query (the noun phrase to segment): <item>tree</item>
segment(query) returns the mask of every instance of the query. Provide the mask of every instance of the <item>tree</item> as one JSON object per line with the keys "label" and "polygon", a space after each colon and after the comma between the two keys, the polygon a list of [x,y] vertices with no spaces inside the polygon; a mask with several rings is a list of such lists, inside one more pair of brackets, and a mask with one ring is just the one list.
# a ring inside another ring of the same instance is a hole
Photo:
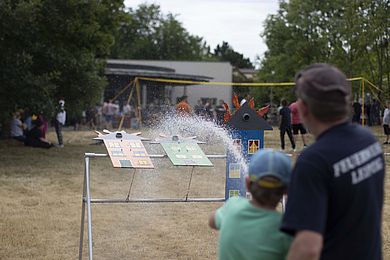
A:
{"label": "tree", "polygon": [[227,61],[231,63],[231,65],[237,68],[254,68],[254,67],[249,58],[245,58],[243,54],[236,52],[227,42],[223,41],[221,45],[218,44],[214,50],[214,51],[213,55],[220,61]]}
{"label": "tree", "polygon": [[210,52],[209,48],[201,37],[191,35],[176,18],[173,14],[162,15],[159,5],[148,5],[142,4],[135,10],[129,9],[124,23],[122,23],[116,36],[116,40],[111,57],[113,58],[132,59],[179,60],[202,60],[207,58]]}
{"label": "tree", "polygon": [[[299,0],[281,1],[278,13],[267,18],[263,35],[268,48],[262,60],[259,78],[263,81],[292,81],[295,73],[302,68],[314,62],[327,62],[335,65],[345,72],[348,77],[360,75],[368,78],[383,90],[383,81],[385,77],[389,78],[389,46],[388,48],[390,21],[388,17],[390,6],[383,0],[355,0],[351,1],[341,0],[323,1]],[[287,90],[276,94],[281,95],[290,95]],[[390,91],[389,81],[387,79],[388,91]]]}
{"label": "tree", "polygon": [[105,83],[103,72],[104,62],[114,42],[113,33],[116,29],[120,21],[120,14],[123,8],[123,2],[118,0],[88,1],[66,0],[62,1],[48,0],[2,0],[0,4],[0,79],[1,83],[0,92],[0,121],[4,122],[16,108],[23,108],[27,107],[37,112],[43,112],[47,117],[51,117],[54,104],[60,96],[66,99],[67,108],[70,113],[79,111],[86,105],[100,99]]}

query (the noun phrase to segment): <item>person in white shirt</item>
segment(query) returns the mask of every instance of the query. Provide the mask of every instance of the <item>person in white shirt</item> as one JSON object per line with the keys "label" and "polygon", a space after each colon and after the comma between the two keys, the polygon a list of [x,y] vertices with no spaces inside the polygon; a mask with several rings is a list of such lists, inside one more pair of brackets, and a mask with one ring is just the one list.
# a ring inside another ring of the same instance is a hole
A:
{"label": "person in white shirt", "polygon": [[384,133],[386,136],[386,141],[382,144],[389,144],[390,128],[389,129],[390,119],[390,101],[387,102],[387,107],[384,111],[382,123],[384,131]]}
{"label": "person in white shirt", "polygon": [[24,134],[23,133],[24,126],[21,120],[21,115],[19,112],[15,112],[12,120],[11,121],[10,130],[10,134],[12,138],[22,142],[24,142],[25,138]]}
{"label": "person in white shirt", "polygon": [[62,128],[65,124],[66,120],[66,112],[64,106],[65,102],[64,100],[60,100],[58,106],[55,121],[55,129],[58,141],[58,146],[60,147],[64,147],[63,140],[62,132]]}
{"label": "person in white shirt", "polygon": [[249,94],[246,94],[243,99],[242,99],[240,103],[240,107],[245,103],[249,101],[251,97],[250,96]]}

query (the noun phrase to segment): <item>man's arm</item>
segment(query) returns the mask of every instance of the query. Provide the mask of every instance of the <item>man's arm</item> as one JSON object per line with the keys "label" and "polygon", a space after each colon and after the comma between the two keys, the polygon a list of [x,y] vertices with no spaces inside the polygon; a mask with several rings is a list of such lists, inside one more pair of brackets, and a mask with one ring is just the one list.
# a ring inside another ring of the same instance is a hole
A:
{"label": "man's arm", "polygon": [[320,259],[320,256],[323,245],[323,238],[321,234],[313,231],[304,230],[298,232],[295,237],[291,245],[288,255],[287,260],[316,260]]}
{"label": "man's arm", "polygon": [[215,219],[216,212],[214,212],[210,214],[209,219],[209,223],[208,221],[210,228],[217,230],[218,230],[216,226]]}

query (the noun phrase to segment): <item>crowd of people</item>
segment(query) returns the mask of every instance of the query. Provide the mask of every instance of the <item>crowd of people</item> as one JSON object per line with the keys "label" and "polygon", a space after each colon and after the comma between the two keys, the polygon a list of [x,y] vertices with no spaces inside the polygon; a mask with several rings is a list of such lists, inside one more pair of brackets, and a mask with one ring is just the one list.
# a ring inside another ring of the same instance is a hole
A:
{"label": "crowd of people", "polygon": [[[23,143],[27,146],[43,148],[50,148],[56,146],[45,138],[49,127],[49,121],[40,113],[34,113],[27,110],[19,110],[14,112],[10,123],[10,136],[14,139]],[[63,139],[62,134],[62,128],[65,124],[66,120],[65,101],[63,100],[59,100],[53,119],[53,122],[55,129],[58,141],[57,147],[64,147]]]}
{"label": "crowd of people", "polygon": [[[279,109],[279,117],[280,115],[279,123],[280,137],[281,149],[285,150],[285,135],[287,134],[291,144],[291,147],[295,152],[296,148],[296,143],[299,135],[301,136],[304,148],[307,148],[306,133],[308,132],[306,128],[301,122],[298,111],[297,102],[293,102],[289,106],[287,100],[282,99]],[[362,124],[362,120],[365,119],[365,124],[369,126],[379,125],[382,124],[384,129],[384,133],[386,138],[384,144],[390,144],[390,106],[390,102],[387,103],[383,113],[381,113],[379,101],[373,100],[373,102],[369,101],[365,106],[365,116],[362,118],[362,105],[358,102],[354,102],[352,106],[352,114],[349,118],[353,123]]]}
{"label": "crowd of people", "polygon": [[[385,161],[381,145],[369,130],[350,121],[350,106],[351,88],[344,74],[334,67],[326,64],[314,64],[298,73],[295,79],[296,108],[299,113],[301,123],[308,127],[315,138],[315,142],[303,151],[298,157],[292,171],[290,159],[284,153],[271,150],[261,150],[252,156],[246,179],[246,186],[251,195],[251,200],[244,198],[230,198],[225,204],[210,215],[209,226],[220,231],[218,255],[219,259],[228,260],[238,259],[297,260],[330,260],[341,259],[382,260],[382,244],[381,231],[384,190]],[[287,194],[286,210],[283,215],[275,209],[284,194]],[[280,113],[287,121],[283,123],[284,129],[291,120],[287,120],[290,114],[284,101]]]}

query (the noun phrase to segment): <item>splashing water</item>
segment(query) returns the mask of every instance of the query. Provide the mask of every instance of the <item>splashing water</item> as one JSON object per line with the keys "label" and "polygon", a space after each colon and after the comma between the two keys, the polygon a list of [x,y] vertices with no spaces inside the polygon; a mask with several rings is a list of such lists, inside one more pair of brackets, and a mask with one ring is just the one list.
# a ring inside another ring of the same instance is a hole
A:
{"label": "splashing water", "polygon": [[232,154],[235,159],[240,165],[243,173],[246,175],[248,171],[247,163],[241,151],[234,146],[232,138],[228,130],[218,125],[214,122],[197,116],[190,116],[186,117],[175,114],[165,114],[159,122],[152,126],[152,131],[156,131],[155,135],[164,134],[169,136],[174,135],[178,135],[184,137],[196,136],[198,140],[206,142],[208,144],[223,144],[228,151]]}

